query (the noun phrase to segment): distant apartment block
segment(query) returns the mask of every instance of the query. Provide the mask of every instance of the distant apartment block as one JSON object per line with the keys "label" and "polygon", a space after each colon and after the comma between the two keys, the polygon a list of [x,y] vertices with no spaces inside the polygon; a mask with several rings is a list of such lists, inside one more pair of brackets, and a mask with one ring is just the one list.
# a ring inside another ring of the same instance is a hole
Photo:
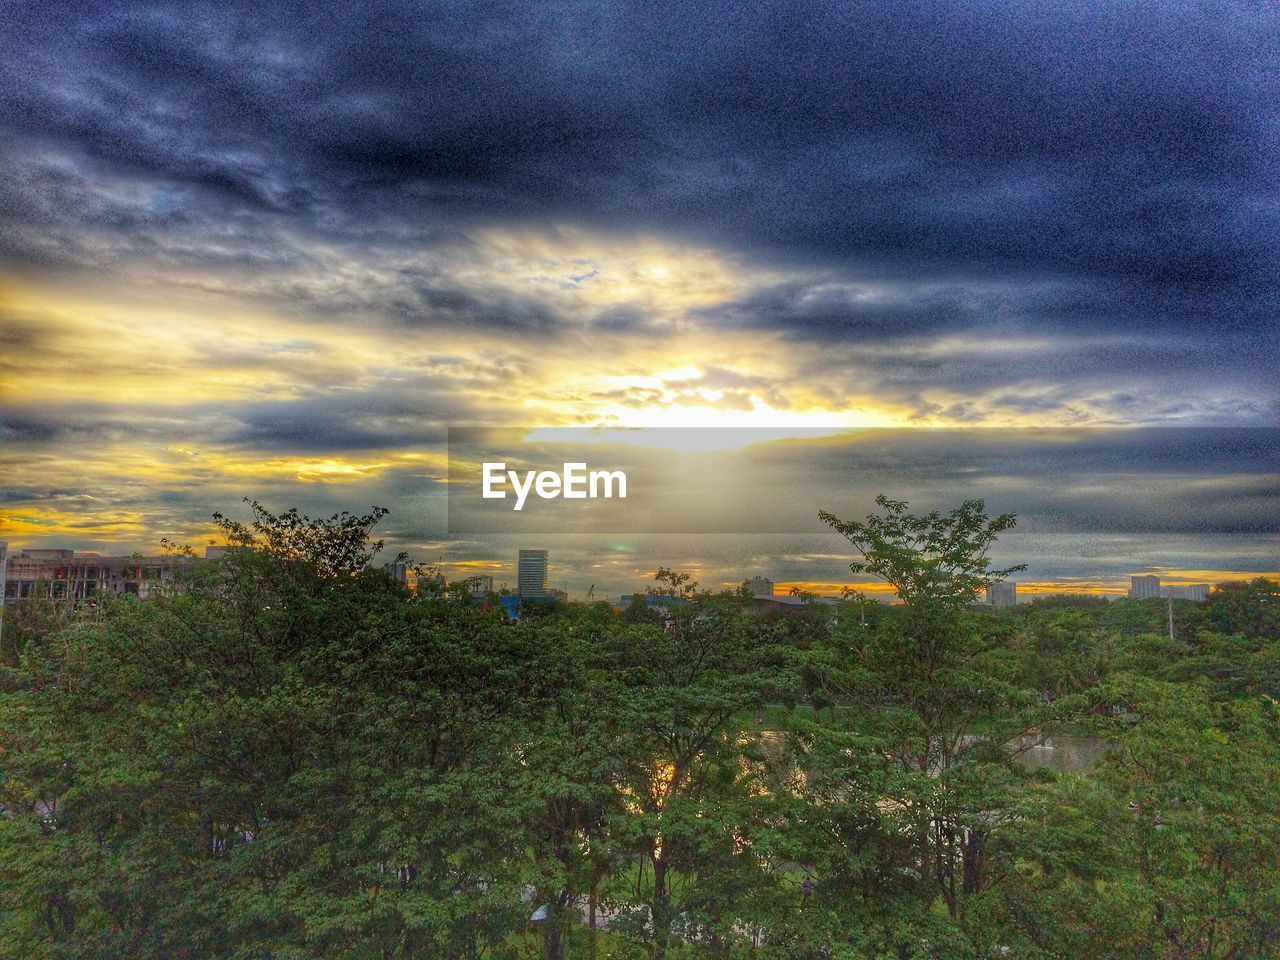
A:
{"label": "distant apartment block", "polygon": [[7,554],[4,569],[4,599],[11,600],[35,597],[71,600],[81,600],[100,595],[130,594],[145,597],[163,583],[172,581],[176,570],[191,559],[178,555],[148,556],[137,555],[109,557],[90,552],[78,552],[68,549],[27,549]]}
{"label": "distant apartment block", "polygon": [[1013,607],[1017,604],[1016,589],[1016,583],[1012,581],[1003,581],[987,586],[986,601],[988,605],[995,607]]}
{"label": "distant apartment block", "polygon": [[548,574],[549,573],[548,552],[544,549],[521,549],[518,556],[517,591],[521,598],[541,599],[550,597]]}
{"label": "distant apartment block", "polygon": [[744,586],[753,598],[770,597],[774,595],[775,584],[771,579],[757,576],[748,579],[744,581]]}
{"label": "distant apartment block", "polygon": [[1155,575],[1137,575],[1131,577],[1131,585],[1129,589],[1129,597],[1135,599],[1159,598],[1161,594],[1161,585],[1160,578]]}
{"label": "distant apartment block", "polygon": [[1210,584],[1168,585],[1161,588],[1161,595],[1167,598],[1188,600],[1202,602],[1207,600],[1211,589]]}

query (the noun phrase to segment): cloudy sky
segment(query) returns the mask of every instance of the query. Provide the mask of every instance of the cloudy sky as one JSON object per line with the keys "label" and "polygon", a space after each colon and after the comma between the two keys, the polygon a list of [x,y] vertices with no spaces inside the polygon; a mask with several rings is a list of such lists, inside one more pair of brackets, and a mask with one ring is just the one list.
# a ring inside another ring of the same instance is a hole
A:
{"label": "cloudy sky", "polygon": [[[1058,537],[1022,547],[1032,580],[1104,584],[1147,567],[1209,575],[1277,570],[1277,450],[1280,282],[1280,15],[1270,3],[541,4],[274,4],[62,4],[49,1],[6,5],[0,91],[0,537],[16,546],[65,545],[110,552],[152,548],[162,537],[203,544],[210,514],[249,496],[319,512],[386,504],[392,544],[452,568],[509,572],[513,540],[451,537],[440,516],[449,425],[839,428],[1244,428],[1195,443],[1185,461],[1101,463],[1085,486],[1103,500],[1156,494],[1182,506],[1132,534],[1077,509],[1024,535]],[[767,571],[786,581],[838,582],[845,564],[839,541],[543,537],[563,575],[622,589],[660,563],[694,566],[713,584]],[[859,513],[874,485],[916,487],[889,469],[848,489],[792,446],[781,453],[812,507]],[[1051,487],[1062,460],[1027,452],[1018,474]],[[1002,486],[976,491],[1000,507]]]}

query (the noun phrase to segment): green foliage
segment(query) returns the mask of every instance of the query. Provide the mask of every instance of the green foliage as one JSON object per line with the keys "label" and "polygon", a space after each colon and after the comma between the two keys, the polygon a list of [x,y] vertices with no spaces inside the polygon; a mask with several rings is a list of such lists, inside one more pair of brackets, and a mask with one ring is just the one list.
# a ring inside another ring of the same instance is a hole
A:
{"label": "green foliage", "polygon": [[[436,958],[613,957],[903,960],[907,958],[1264,958],[1280,954],[1280,646],[1274,628],[1275,586],[1267,581],[1219,586],[1207,604],[1175,603],[1153,602],[1040,602],[993,613],[966,604],[980,586],[1013,571],[990,569],[985,553],[1012,517],[987,518],[976,500],[951,513],[912,517],[902,502],[881,499],[884,515],[851,525],[825,516],[861,550],[855,565],[891,582],[907,602],[892,607],[858,598],[770,618],[743,595],[702,593],[689,575],[665,569],[628,610],[548,604],[514,622],[440,584],[417,598],[370,566],[379,511],[314,520],[253,505],[253,523],[220,522],[233,551],[219,564],[194,565],[177,590],[81,609],[36,604],[17,610],[20,643],[6,651],[0,725],[0,956],[42,958]],[[1087,735],[1105,761],[1061,772],[1027,762],[1040,743]],[[608,931],[583,923],[592,908]]]}
{"label": "green foliage", "polygon": [[1271,956],[1280,928],[1280,723],[1274,710],[1257,701],[1215,700],[1207,689],[1126,676],[1110,692],[1132,709],[1118,729],[1111,756],[1092,778],[1068,777],[1025,792],[1020,820],[1004,841],[1016,872],[985,895],[981,908],[986,921],[1015,935],[1027,956],[1217,958]]}
{"label": "green foliage", "polygon": [[1274,639],[1280,635],[1280,582],[1263,578],[1257,578],[1248,582],[1237,581],[1220,584],[1213,590],[1208,606],[1209,617],[1218,633],[1241,634],[1251,639]]}

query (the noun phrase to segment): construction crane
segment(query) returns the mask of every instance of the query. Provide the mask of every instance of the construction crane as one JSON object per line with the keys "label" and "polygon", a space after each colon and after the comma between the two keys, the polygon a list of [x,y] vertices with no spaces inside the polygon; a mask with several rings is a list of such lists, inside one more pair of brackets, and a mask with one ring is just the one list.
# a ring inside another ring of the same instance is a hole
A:
{"label": "construction crane", "polygon": [[594,582],[590,587],[586,595],[586,602],[590,602],[593,598],[594,594]]}

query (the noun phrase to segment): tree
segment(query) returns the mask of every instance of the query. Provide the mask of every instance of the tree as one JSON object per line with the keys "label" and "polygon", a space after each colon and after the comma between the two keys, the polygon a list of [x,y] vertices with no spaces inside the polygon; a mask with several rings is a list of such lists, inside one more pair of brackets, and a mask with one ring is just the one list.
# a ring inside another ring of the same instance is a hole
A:
{"label": "tree", "polygon": [[911,607],[955,608],[971,603],[979,591],[1026,568],[1024,564],[994,571],[987,553],[999,535],[1017,523],[1013,513],[987,518],[983,500],[969,500],[946,515],[935,511],[921,517],[908,514],[908,503],[879,496],[874,500],[883,512],[869,515],[862,521],[843,521],[825,510],[818,514],[823,521],[851,541],[862,557],[849,565],[854,573],[870,572],[893,586],[901,599]]}
{"label": "tree", "polygon": [[[811,826],[835,845],[810,851],[815,905],[833,910],[856,893],[868,906],[861,934],[882,948],[908,957],[923,937],[939,951],[944,940],[958,935],[968,901],[982,890],[987,846],[1007,821],[1008,786],[1014,779],[1008,740],[1045,720],[1049,712],[1030,691],[1012,685],[1003,659],[1008,632],[991,629],[968,608],[977,591],[1023,568],[992,569],[988,554],[998,535],[1015,524],[1013,515],[987,518],[982,501],[969,501],[948,514],[909,515],[906,503],[881,496],[876,501],[884,513],[847,523],[824,511],[820,516],[858,548],[860,557],[850,565],[855,573],[871,572],[893,586],[905,603],[876,617],[872,626],[848,616],[840,622],[836,643],[842,657],[824,659],[823,683],[847,720],[840,726],[813,725],[799,731],[805,774],[801,787]],[[939,927],[931,907],[940,900],[952,925]]]}
{"label": "tree", "polygon": [[754,772],[742,761],[748,719],[762,705],[788,696],[798,684],[787,650],[737,596],[689,595],[691,577],[664,571],[660,589],[686,594],[687,603],[668,607],[666,618],[627,625],[618,636],[617,699],[632,738],[619,784],[626,807],[614,831],[640,859],[641,870],[634,887],[645,908],[632,911],[631,935],[650,943],[655,960],[667,955],[678,920],[683,917],[684,935],[729,942],[742,935],[732,897],[724,896],[727,882],[745,899],[748,890],[763,880],[762,864],[752,851]]}
{"label": "tree", "polygon": [[547,909],[541,928],[544,957],[555,960],[566,956],[573,931],[580,926],[580,908],[587,907],[589,953],[594,951],[599,886],[619,861],[618,843],[609,828],[621,812],[622,796],[618,789],[630,737],[616,698],[618,686],[610,681],[614,657],[606,642],[610,624],[596,608],[575,616],[571,613],[524,619],[512,629],[524,637],[527,654],[524,686],[531,705],[528,728],[519,738],[520,771],[513,783],[511,802],[521,810],[529,855],[534,864],[529,879],[537,903]]}

